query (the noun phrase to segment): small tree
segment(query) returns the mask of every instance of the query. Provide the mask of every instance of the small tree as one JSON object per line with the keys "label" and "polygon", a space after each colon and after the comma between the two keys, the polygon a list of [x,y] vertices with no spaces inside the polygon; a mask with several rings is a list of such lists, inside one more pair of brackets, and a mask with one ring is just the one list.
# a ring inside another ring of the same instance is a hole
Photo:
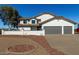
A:
{"label": "small tree", "polygon": [[18,18],[22,17],[20,16],[17,10],[12,7],[8,6],[3,6],[1,7],[0,8],[0,18],[2,21],[4,25],[8,25],[9,27],[9,29],[15,28],[19,27],[17,26],[18,24]]}

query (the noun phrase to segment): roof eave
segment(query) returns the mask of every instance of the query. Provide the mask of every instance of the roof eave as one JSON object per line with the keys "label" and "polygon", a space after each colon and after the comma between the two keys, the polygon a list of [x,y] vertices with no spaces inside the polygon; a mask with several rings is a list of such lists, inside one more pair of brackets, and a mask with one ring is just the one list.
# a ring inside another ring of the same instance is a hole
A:
{"label": "roof eave", "polygon": [[74,24],[79,24],[79,23],[76,22],[63,17],[64,16],[54,16],[56,17],[52,18],[40,23],[40,25],[44,24],[52,20],[58,19],[62,19],[70,22]]}

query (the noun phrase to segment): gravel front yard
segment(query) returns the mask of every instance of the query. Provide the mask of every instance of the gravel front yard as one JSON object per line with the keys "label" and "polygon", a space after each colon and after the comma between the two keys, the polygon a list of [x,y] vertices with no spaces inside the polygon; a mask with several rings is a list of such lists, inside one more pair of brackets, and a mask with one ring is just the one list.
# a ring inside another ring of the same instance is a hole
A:
{"label": "gravel front yard", "polygon": [[[19,54],[34,55],[51,55],[49,54],[54,55],[64,55],[62,54],[71,55],[79,55],[79,51],[78,53],[79,49],[79,35],[77,34],[73,35],[46,35],[45,37],[41,36],[0,36],[0,54]],[[29,47],[30,44],[31,47]]]}
{"label": "gravel front yard", "polygon": [[64,54],[64,53],[56,49],[51,47],[45,38],[46,37],[40,36],[13,36],[7,35],[5,36],[0,36],[0,54],[19,54],[32,55],[51,55],[49,54],[54,55],[60,55]]}

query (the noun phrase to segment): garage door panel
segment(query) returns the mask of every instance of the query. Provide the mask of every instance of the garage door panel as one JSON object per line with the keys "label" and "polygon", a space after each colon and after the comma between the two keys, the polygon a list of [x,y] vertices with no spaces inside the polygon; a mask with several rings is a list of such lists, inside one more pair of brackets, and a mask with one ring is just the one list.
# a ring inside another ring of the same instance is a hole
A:
{"label": "garage door panel", "polygon": [[72,34],[72,26],[64,26],[64,34]]}
{"label": "garage door panel", "polygon": [[60,26],[47,26],[43,27],[45,28],[45,34],[62,34],[62,27]]}

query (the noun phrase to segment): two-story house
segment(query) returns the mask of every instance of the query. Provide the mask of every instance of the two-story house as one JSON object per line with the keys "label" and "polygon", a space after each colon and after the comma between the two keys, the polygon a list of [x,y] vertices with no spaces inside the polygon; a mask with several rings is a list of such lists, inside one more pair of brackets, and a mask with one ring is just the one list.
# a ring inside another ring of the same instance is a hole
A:
{"label": "two-story house", "polygon": [[28,18],[21,18],[17,19],[19,20],[18,26],[19,30],[28,31],[34,31],[45,30],[45,34],[74,34],[74,30],[75,26],[77,23],[73,21],[62,16],[58,16],[48,13],[43,13],[43,14],[36,16],[32,18],[26,19]]}

